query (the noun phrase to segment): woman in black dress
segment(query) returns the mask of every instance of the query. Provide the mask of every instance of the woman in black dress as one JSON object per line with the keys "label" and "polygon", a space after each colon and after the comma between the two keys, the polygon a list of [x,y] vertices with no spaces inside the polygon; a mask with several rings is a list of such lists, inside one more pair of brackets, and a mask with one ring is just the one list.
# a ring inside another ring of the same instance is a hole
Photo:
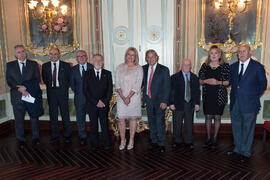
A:
{"label": "woman in black dress", "polygon": [[[217,145],[217,137],[219,129],[221,122],[221,116],[223,113],[224,108],[227,103],[228,94],[227,93],[227,87],[229,83],[229,64],[225,60],[222,50],[215,45],[212,45],[208,53],[208,58],[205,63],[201,67],[199,73],[200,82],[202,86],[203,92],[203,109],[205,116],[205,122],[207,133],[207,139],[204,147],[211,147],[209,146],[216,147]],[[211,129],[212,119],[214,119],[215,128],[213,141],[211,141]]]}

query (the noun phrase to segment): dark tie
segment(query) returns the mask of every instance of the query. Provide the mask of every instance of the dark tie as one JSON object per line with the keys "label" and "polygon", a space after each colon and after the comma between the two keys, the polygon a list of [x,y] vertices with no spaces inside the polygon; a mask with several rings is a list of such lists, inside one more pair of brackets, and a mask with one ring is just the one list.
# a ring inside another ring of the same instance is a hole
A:
{"label": "dark tie", "polygon": [[25,63],[21,63],[22,65],[22,78],[25,74],[25,69],[26,71]]}
{"label": "dark tie", "polygon": [[241,64],[241,68],[238,79],[238,82],[240,82],[243,75],[244,65],[245,64]]}
{"label": "dark tie", "polygon": [[53,75],[53,87],[56,87],[56,63],[52,63],[54,64]]}
{"label": "dark tie", "polygon": [[97,71],[97,76],[96,77],[98,81],[99,79],[99,71]]}
{"label": "dark tie", "polygon": [[191,97],[191,91],[190,86],[190,82],[188,78],[188,74],[185,74],[186,82],[186,94],[185,101],[188,102],[190,101]]}
{"label": "dark tie", "polygon": [[82,67],[82,74],[81,74],[83,78],[85,71],[83,64]]}

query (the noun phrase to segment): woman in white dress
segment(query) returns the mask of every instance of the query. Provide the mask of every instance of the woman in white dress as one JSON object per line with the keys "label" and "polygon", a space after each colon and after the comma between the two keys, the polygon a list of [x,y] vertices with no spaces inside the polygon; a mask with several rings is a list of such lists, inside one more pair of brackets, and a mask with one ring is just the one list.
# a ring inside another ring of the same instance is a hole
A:
{"label": "woman in white dress", "polygon": [[126,129],[126,120],[129,120],[130,133],[129,142],[127,149],[129,150],[133,149],[134,145],[134,138],[137,126],[137,118],[141,118],[141,88],[143,76],[143,71],[142,67],[137,63],[139,63],[138,52],[136,48],[131,47],[126,50],[125,56],[125,62],[121,64],[116,68],[115,87],[118,94],[117,99],[117,109],[118,125],[120,133],[121,141],[119,148],[119,150],[125,149],[126,143],[125,133]]}

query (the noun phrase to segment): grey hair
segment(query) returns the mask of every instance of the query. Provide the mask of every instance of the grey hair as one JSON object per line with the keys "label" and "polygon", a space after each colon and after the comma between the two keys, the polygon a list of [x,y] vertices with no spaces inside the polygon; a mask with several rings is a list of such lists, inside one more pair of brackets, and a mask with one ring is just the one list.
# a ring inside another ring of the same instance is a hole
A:
{"label": "grey hair", "polygon": [[85,53],[86,56],[87,54],[88,53],[84,50],[78,50],[76,54],[81,53],[79,52]]}
{"label": "grey hair", "polygon": [[16,51],[16,49],[21,48],[25,49],[24,45],[15,45],[14,47],[14,51]]}
{"label": "grey hair", "polygon": [[93,57],[100,56],[104,62],[104,58],[103,55],[99,54],[94,54],[92,57],[93,60],[95,58]]}

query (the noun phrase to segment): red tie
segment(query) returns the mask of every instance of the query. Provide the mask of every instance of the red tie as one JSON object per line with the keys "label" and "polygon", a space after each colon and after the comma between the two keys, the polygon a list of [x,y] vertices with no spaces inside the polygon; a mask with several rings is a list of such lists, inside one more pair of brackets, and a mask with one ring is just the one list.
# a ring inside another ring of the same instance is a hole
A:
{"label": "red tie", "polygon": [[53,87],[56,87],[56,63],[54,63],[53,77]]}
{"label": "red tie", "polygon": [[154,72],[154,69],[152,65],[151,67],[151,71],[149,80],[148,85],[148,96],[151,100],[151,85]]}

